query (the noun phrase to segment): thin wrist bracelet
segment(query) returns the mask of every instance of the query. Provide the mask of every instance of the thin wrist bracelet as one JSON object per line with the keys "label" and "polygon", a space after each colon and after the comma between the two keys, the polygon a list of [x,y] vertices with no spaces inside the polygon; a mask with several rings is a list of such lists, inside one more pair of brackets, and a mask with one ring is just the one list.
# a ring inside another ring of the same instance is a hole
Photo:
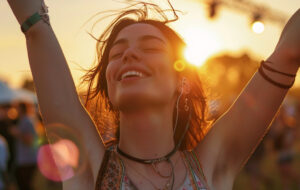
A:
{"label": "thin wrist bracelet", "polygon": [[267,81],[276,86],[283,89],[288,89],[292,87],[295,81],[295,78],[292,83],[293,84],[287,85],[283,84],[275,81],[268,76],[267,76],[263,70],[263,66],[261,65],[258,70],[258,71],[263,78]]}
{"label": "thin wrist bracelet", "polygon": [[280,74],[285,76],[292,77],[296,77],[296,74],[290,74],[286,73],[276,70],[265,64],[265,63],[270,62],[268,63],[273,63],[269,61],[263,61],[265,60],[261,61],[261,66],[267,70]]}
{"label": "thin wrist bracelet", "polygon": [[37,22],[41,20],[41,15],[40,17],[39,13],[35,12],[37,13],[35,13],[30,17],[21,25],[21,29],[24,34],[28,31],[31,27],[32,26],[37,23]]}
{"label": "thin wrist bracelet", "polygon": [[48,8],[42,0],[42,6],[40,11],[35,13],[26,20],[21,26],[21,30],[24,34],[35,24],[39,21],[42,20],[49,25],[50,25],[50,23],[48,13]]}

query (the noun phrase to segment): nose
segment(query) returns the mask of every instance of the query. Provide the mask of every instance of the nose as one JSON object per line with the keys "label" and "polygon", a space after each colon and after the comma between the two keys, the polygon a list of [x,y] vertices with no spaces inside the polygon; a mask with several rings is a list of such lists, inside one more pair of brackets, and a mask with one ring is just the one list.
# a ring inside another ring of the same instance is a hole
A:
{"label": "nose", "polygon": [[124,53],[123,52],[122,61],[124,63],[126,63],[138,61],[140,60],[140,55],[137,49],[133,47],[129,47],[131,48],[126,49]]}

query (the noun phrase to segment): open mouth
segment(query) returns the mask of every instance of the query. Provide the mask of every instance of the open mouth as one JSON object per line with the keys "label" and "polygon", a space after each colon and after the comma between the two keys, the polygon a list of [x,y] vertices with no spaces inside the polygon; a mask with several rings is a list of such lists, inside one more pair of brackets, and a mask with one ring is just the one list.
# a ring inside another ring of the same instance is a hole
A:
{"label": "open mouth", "polygon": [[138,71],[130,70],[131,71],[124,72],[119,79],[120,81],[125,79],[136,78],[143,78],[147,76],[143,73]]}

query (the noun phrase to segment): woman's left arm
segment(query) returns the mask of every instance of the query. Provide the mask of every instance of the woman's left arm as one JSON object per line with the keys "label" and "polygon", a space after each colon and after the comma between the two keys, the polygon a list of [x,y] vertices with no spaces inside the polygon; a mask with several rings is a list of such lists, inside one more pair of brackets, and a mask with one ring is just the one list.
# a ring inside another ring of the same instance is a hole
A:
{"label": "woman's left arm", "polygon": [[[278,110],[289,89],[284,89],[277,86],[268,81],[257,71],[237,99],[227,112],[216,122],[201,143],[197,146],[196,151],[199,155],[199,158],[202,163],[204,172],[206,174],[208,182],[211,186],[217,189],[224,189],[216,187],[228,182],[228,187],[232,185],[234,178],[261,140]],[[278,43],[273,53],[266,61],[267,65],[275,70],[293,75],[296,74],[300,65],[300,8],[288,22],[284,28]],[[280,83],[287,86],[293,83],[295,77],[288,76],[268,70],[263,68],[264,73],[275,82]]]}

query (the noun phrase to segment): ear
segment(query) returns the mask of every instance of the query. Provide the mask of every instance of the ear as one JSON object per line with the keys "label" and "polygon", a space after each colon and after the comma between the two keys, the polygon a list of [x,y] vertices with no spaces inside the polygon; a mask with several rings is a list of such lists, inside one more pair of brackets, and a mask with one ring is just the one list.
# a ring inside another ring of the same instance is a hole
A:
{"label": "ear", "polygon": [[191,87],[190,81],[185,77],[180,77],[179,82],[178,88],[178,92],[184,94],[182,95],[186,95],[190,93]]}

